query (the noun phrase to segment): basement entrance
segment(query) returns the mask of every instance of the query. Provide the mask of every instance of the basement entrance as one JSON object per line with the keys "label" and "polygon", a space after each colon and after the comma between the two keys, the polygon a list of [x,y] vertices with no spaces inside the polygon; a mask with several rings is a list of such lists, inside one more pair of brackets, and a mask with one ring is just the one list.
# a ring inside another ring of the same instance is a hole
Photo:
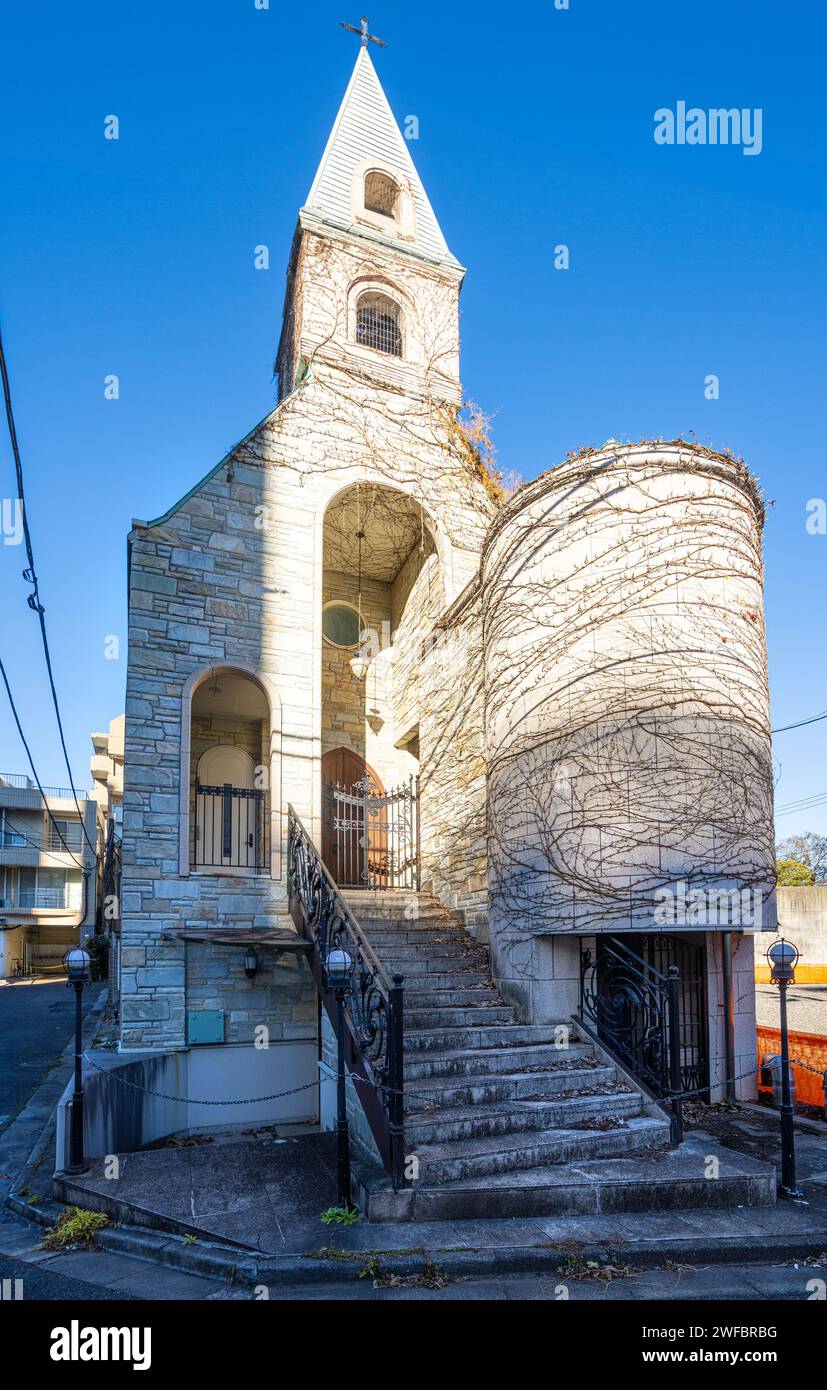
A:
{"label": "basement entrance", "polygon": [[599,993],[610,1000],[606,1015],[608,1044],[619,1041],[613,1035],[619,1031],[622,1038],[622,1051],[629,1065],[645,1080],[657,1064],[655,1055],[662,1051],[660,1021],[645,979],[649,971],[665,977],[671,965],[678,966],[680,981],[680,1019],[682,1084],[685,1090],[700,1090],[708,1100],[709,1076],[708,1023],[706,979],[706,946],[704,938],[696,935],[625,933],[597,940],[597,980]]}

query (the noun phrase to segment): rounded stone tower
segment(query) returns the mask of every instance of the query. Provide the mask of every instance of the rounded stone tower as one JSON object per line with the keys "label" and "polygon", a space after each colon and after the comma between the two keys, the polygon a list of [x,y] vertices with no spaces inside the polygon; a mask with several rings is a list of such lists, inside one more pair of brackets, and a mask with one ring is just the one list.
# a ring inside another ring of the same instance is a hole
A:
{"label": "rounded stone tower", "polygon": [[732,457],[684,442],[613,446],[575,456],[522,489],[495,520],[487,539],[482,570],[492,954],[496,977],[527,1018],[559,1017],[575,1005],[580,956],[572,937],[651,930],[671,922],[662,910],[670,895],[697,908],[689,927],[717,926],[697,906],[723,899],[732,915],[748,894],[772,927],[774,866],[769,700],[762,600],[762,500],[747,467]]}

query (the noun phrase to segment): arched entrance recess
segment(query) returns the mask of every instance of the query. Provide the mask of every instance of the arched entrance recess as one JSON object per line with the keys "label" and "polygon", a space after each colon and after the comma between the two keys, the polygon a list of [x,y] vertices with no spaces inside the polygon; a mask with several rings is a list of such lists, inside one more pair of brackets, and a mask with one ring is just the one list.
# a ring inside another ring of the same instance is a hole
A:
{"label": "arched entrance recess", "polygon": [[[365,843],[364,810],[354,805],[345,821],[338,813],[334,801],[334,788],[352,789],[367,784],[372,795],[384,795],[384,789],[381,780],[359,755],[343,746],[325,752],[322,758],[323,807],[322,854],[329,872],[337,883],[344,886],[358,886],[364,883],[371,866],[383,862],[387,849],[387,826],[385,821],[374,822],[368,817],[367,843]],[[365,850],[369,859],[365,863]]]}

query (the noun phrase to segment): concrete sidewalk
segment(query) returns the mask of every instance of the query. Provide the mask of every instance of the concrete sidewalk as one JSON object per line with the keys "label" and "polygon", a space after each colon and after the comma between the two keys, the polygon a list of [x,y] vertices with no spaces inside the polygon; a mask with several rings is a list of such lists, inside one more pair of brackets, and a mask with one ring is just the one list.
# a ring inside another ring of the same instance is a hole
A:
{"label": "concrete sidewalk", "polygon": [[[594,1260],[599,1269],[621,1262],[637,1276],[644,1270],[819,1260],[827,1251],[827,1125],[797,1123],[797,1157],[806,1201],[771,1205],[669,1210],[472,1221],[375,1223],[362,1220],[349,1227],[323,1225],[321,1211],[337,1202],[334,1135],[269,1129],[179,1141],[158,1149],[120,1156],[116,1176],[106,1176],[102,1162],[93,1162],[86,1176],[51,1180],[54,1139],[53,1109],[72,1061],[67,1048],[59,1074],[48,1077],[27,1108],[0,1139],[8,1166],[0,1179],[16,1215],[43,1226],[54,1223],[62,1209],[55,1197],[109,1213],[112,1224],[99,1233],[98,1248],[110,1255],[164,1266],[164,1271],[216,1282],[189,1297],[221,1297],[218,1287],[242,1289],[261,1284],[287,1291],[334,1287],[380,1265],[384,1279],[416,1279],[433,1266],[453,1280],[546,1279]],[[699,1107],[681,1152],[659,1156],[658,1162],[697,1165],[710,1156],[719,1158],[722,1172],[761,1173],[780,1158],[778,1113],[761,1107]],[[103,1265],[84,1254],[84,1267],[103,1272]],[[478,1295],[510,1298],[510,1292]],[[23,1153],[29,1158],[15,1174]]]}
{"label": "concrete sidewalk", "polygon": [[[335,1137],[331,1134],[215,1136],[212,1141],[122,1156],[117,1177],[106,1177],[100,1163],[80,1179],[56,1178],[60,1199],[104,1211],[129,1226],[144,1249],[185,1269],[184,1254],[197,1255],[203,1273],[232,1272],[238,1280],[300,1286],[336,1282],[346,1264],[361,1268],[373,1257],[381,1259],[382,1268],[404,1278],[433,1263],[453,1278],[515,1274],[548,1275],[572,1258],[607,1264],[619,1261],[638,1270],[685,1264],[811,1259],[827,1253],[827,1130],[798,1134],[799,1167],[806,1200],[766,1206],[744,1206],[472,1221],[379,1223],[360,1221],[351,1227],[326,1226],[319,1220],[323,1209],[336,1203]],[[773,1112],[746,1108],[722,1114],[723,1127],[739,1139],[740,1154],[703,1130],[692,1130],[682,1152],[663,1161],[701,1163],[714,1156],[721,1164],[760,1167],[778,1147],[778,1116]],[[103,1232],[102,1240],[126,1237],[126,1231]],[[750,1143],[761,1152],[749,1155]]]}

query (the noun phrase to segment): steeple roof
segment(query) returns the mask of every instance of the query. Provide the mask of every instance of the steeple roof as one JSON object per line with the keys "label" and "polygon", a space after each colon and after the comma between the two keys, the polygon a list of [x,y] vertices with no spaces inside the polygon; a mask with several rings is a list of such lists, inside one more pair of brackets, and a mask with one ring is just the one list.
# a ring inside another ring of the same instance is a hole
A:
{"label": "steeple roof", "polygon": [[[394,244],[432,260],[459,266],[459,262],[450,252],[408,148],[394,117],[367,48],[361,47],[352,75],[305,205],[301,212],[302,220],[310,222],[317,219],[341,229]],[[415,239],[404,242],[354,223],[352,207],[352,187],[356,168],[372,159],[403,177],[410,185],[415,206]]]}

